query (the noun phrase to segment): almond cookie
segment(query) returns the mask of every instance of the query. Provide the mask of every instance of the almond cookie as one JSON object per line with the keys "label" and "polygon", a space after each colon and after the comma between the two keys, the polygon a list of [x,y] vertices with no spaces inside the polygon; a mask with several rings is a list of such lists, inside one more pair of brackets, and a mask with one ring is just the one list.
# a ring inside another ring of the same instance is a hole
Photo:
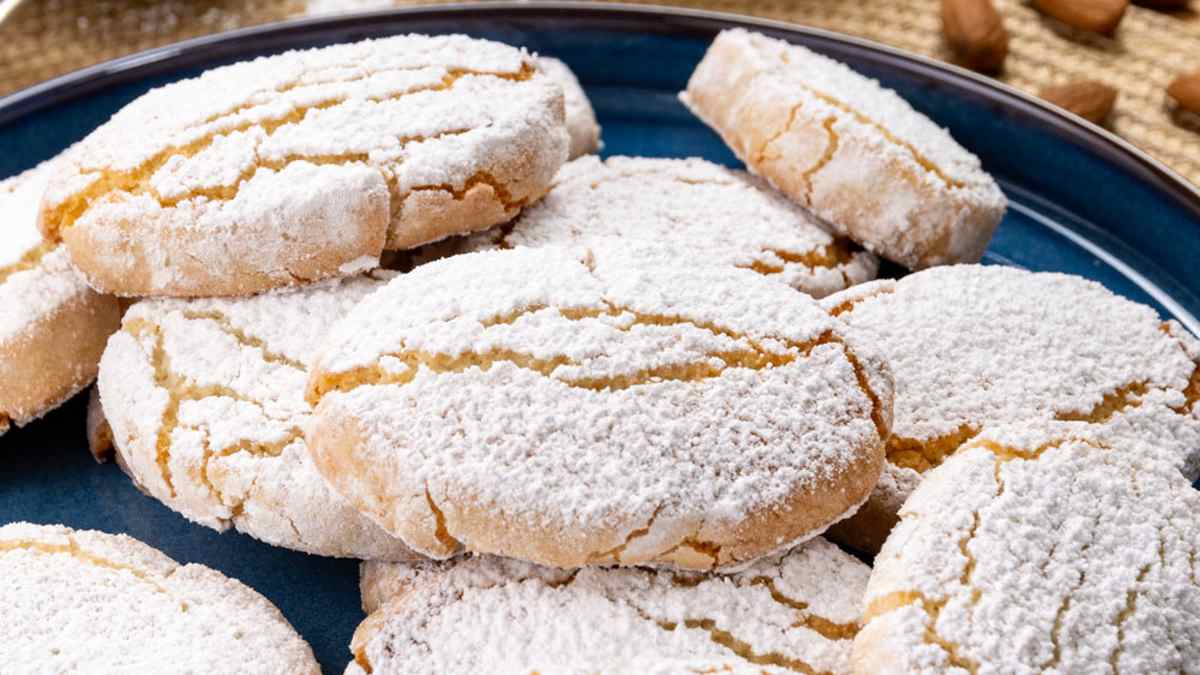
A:
{"label": "almond cookie", "polygon": [[355,659],[347,673],[482,672],[504,673],[719,672],[748,670],[758,673],[821,672],[846,674],[870,568],[819,537],[788,552],[760,559],[734,575],[710,575],[629,568],[592,568],[570,571],[489,556],[468,557],[440,563],[363,564],[363,602],[371,615],[357,630],[351,644]]}
{"label": "almond cookie", "polygon": [[125,672],[321,674],[309,645],[300,637],[275,606],[251,588],[201,564],[180,565],[156,549],[125,535],[73,530],[65,526],[15,523],[0,527],[0,601],[0,660],[6,672],[41,673]]}
{"label": "almond cookie", "polygon": [[44,240],[37,226],[38,205],[56,159],[0,182],[0,217],[5,221],[6,235],[0,245],[0,434],[13,425],[22,426],[53,409],[93,382],[106,339],[119,325],[120,311],[115,299],[95,293],[71,266],[65,250]]}
{"label": "almond cookie", "polygon": [[979,260],[1006,208],[1006,199],[992,178],[982,170],[979,159],[958,145],[946,131],[916,111],[897,94],[836,61],[799,46],[740,29],[721,31],[693,74],[681,99],[695,114],[716,131],[751,170],[870,251],[911,268]]}
{"label": "almond cookie", "polygon": [[559,171],[546,198],[523,213],[513,224],[429,247],[436,254],[523,246],[568,245],[600,237],[618,237],[648,241],[670,256],[720,262],[753,270],[817,297],[875,278],[879,260],[847,239],[830,235],[801,209],[753,177],[698,159],[608,158],[584,157],[568,163]]}
{"label": "almond cookie", "polygon": [[1043,422],[988,429],[944,464],[933,470],[904,506],[900,522],[880,553],[868,584],[866,624],[854,643],[853,667],[856,673],[1138,673],[1195,672],[1200,662],[1200,587],[1197,583],[1196,561],[1200,546],[1200,496],[1170,463],[1158,462],[1159,449],[1129,438],[1115,442],[1091,434],[1095,429],[1084,423]]}
{"label": "almond cookie", "polygon": [[573,249],[554,247],[471,253],[423,265],[368,297],[333,328],[309,378],[308,400],[318,407],[307,437],[318,468],[339,493],[388,531],[429,557],[444,558],[463,548],[557,566],[657,563],[695,570],[734,566],[810,538],[858,507],[877,480],[891,415],[890,373],[874,352],[806,296],[748,270],[676,260],[661,265],[625,251],[629,242],[611,241]]}
{"label": "almond cookie", "polygon": [[121,295],[190,296],[245,294],[327,277],[349,275],[376,266],[382,246],[403,249],[507,221],[542,193],[568,153],[562,93],[525,52],[499,43],[454,36],[410,35],[282,54],[231,65],[151,91],[128,105],[83,141],[72,158],[54,176],[41,209],[42,226],[50,240],[65,242],[73,260],[95,288]]}
{"label": "almond cookie", "polygon": [[304,398],[306,370],[326,329],[356,303],[385,282],[371,277],[357,277],[239,299],[146,300],[133,305],[125,315],[121,331],[112,336],[101,362],[98,389],[120,464],[141,489],[193,521],[222,531],[230,527],[275,545],[321,555],[366,558],[407,559],[412,553],[336,496],[318,475],[306,450],[303,430],[312,413]]}
{"label": "almond cookie", "polygon": [[577,78],[565,63],[555,58],[541,56],[536,59],[538,68],[561,87],[564,95],[565,113],[565,122],[570,141],[568,157],[572,159],[596,152],[601,148],[600,136],[601,129],[597,122],[593,108]]}
{"label": "almond cookie", "polygon": [[1176,462],[1191,479],[1200,471],[1200,344],[1174,321],[1163,322],[1152,309],[1117,296],[1092,281],[1057,273],[1035,273],[1007,267],[962,265],[928,270],[894,281],[878,280],[829,297],[821,303],[846,323],[873,335],[893,370],[896,383],[894,428],[887,445],[887,463],[877,488],[861,511],[830,533],[833,538],[866,551],[876,551],[896,521],[896,513],[928,469],[934,467],[986,426],[1043,419],[1084,420],[1104,427],[1106,433],[1134,433],[1175,452]]}

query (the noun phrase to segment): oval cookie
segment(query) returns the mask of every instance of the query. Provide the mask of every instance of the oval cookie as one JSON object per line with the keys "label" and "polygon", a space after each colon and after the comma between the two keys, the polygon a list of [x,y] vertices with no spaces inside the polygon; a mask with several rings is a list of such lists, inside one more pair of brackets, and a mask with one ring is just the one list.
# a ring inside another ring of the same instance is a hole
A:
{"label": "oval cookie", "polygon": [[107,672],[320,674],[310,647],[267,599],[245,585],[201,564],[180,565],[159,551],[125,535],[71,529],[65,526],[13,523],[0,527],[0,602],[0,636],[0,660],[8,672],[66,673]]}
{"label": "oval cookie", "polygon": [[835,228],[877,254],[913,269],[979,260],[1006,208],[1006,198],[975,156],[958,145],[946,131],[916,111],[898,95],[836,61],[791,44],[738,28],[721,31],[696,69],[680,99],[718,134],[750,169]]}
{"label": "oval cookie", "polygon": [[121,314],[116,299],[93,292],[71,265],[64,249],[43,239],[37,225],[38,206],[56,159],[0,182],[0,217],[6,232],[0,246],[0,434],[13,425],[22,426],[52,410],[92,382],[106,339],[118,326]]}
{"label": "oval cookie", "polygon": [[927,470],[939,463],[986,426],[1043,419],[1084,420],[1103,426],[1105,433],[1133,433],[1175,452],[1176,463],[1193,479],[1200,470],[1200,344],[1175,322],[1163,322],[1151,308],[1120,298],[1090,280],[1054,273],[1034,273],[1007,267],[965,265],[926,270],[895,281],[877,281],[825,298],[822,304],[846,323],[874,336],[896,376],[895,425],[887,446],[888,461],[876,490],[861,511],[831,532],[832,538],[867,551],[876,551],[896,521],[896,512]]}
{"label": "oval cookie", "polygon": [[431,247],[435,254],[523,246],[568,245],[603,237],[618,237],[649,242],[670,256],[725,263],[755,271],[818,297],[875,278],[879,260],[847,239],[830,235],[809,215],[757,179],[699,159],[608,158],[584,157],[568,163],[560,170],[547,197],[524,213],[512,224]]}
{"label": "oval cookie", "polygon": [[387,601],[358,628],[351,644],[355,659],[346,673],[482,672],[503,673],[632,673],[662,672],[848,673],[851,642],[859,627],[861,601],[870,568],[819,537],[788,552],[759,560],[736,574],[711,576],[629,568],[592,568],[569,572],[490,556],[464,558],[446,563],[364,564],[364,604],[369,607]]}
{"label": "oval cookie", "polygon": [[901,510],[901,520],[878,557],[868,586],[866,624],[853,645],[855,673],[1082,672],[1150,673],[1191,672],[1200,661],[1200,587],[1196,580],[1196,561],[1200,540],[1200,494],[1168,463],[1156,461],[1156,449],[1128,439],[1113,443],[1091,435],[1087,424],[1046,422],[986,430],[946,463],[931,472]]}
{"label": "oval cookie", "polygon": [[187,296],[238,295],[374,268],[382,247],[407,248],[507,221],[542,193],[568,153],[561,89],[538,71],[530,55],[506,45],[459,36],[410,35],[276,55],[223,67],[156,89],[135,100],[85,139],[53,179],[41,211],[42,227],[50,239],[64,241],[73,260],[94,287],[121,295]]}
{"label": "oval cookie", "polygon": [[808,297],[750,271],[683,261],[653,266],[619,241],[586,249],[528,248],[467,254],[424,265],[369,297],[334,327],[311,373],[308,397],[317,406],[308,444],[322,475],[349,501],[420,553],[442,559],[464,548],[558,566],[658,563],[699,570],[740,564],[814,536],[858,506],[877,479],[890,418],[891,375],[872,351]]}
{"label": "oval cookie", "polygon": [[303,396],[307,369],[328,326],[384,282],[370,277],[357,277],[239,299],[146,300],[133,305],[125,315],[121,331],[112,336],[101,363],[98,388],[120,463],[140,488],[195,522],[223,531],[231,527],[269,543],[321,555],[367,558],[402,559],[412,556],[406,546],[377,527],[329,490],[310,460],[302,433],[312,414]]}
{"label": "oval cookie", "polygon": [[601,130],[590,102],[576,76],[565,63],[552,57],[540,56],[536,60],[539,69],[562,88],[564,96],[565,112],[565,122],[570,141],[568,157],[572,159],[599,151],[601,145],[600,136]]}

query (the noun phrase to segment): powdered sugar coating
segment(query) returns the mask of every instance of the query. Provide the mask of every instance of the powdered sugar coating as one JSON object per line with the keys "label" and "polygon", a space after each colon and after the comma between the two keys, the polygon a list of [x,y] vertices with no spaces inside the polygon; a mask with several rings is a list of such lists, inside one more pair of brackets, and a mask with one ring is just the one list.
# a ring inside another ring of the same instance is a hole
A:
{"label": "powdered sugar coating", "polygon": [[877,479],[878,450],[888,429],[890,386],[886,364],[806,296],[749,271],[720,265],[652,264],[621,240],[594,243],[589,249],[531,248],[472,253],[423,265],[369,297],[333,328],[309,381],[309,401],[320,401],[308,443],[321,472],[343,496],[418,551],[438,558],[465,548],[560,566],[651,562],[703,569],[740,564],[815,535],[859,504]]}
{"label": "powdered sugar coating", "polygon": [[598,151],[601,146],[600,136],[601,130],[590,102],[577,78],[567,65],[558,59],[546,56],[540,56],[536,59],[539,69],[562,88],[564,95],[566,129],[570,138],[569,159],[574,159]]}
{"label": "powdered sugar coating", "polygon": [[557,175],[546,198],[523,213],[513,224],[453,241],[453,252],[525,246],[568,245],[603,237],[619,237],[653,243],[661,252],[649,247],[641,250],[671,257],[711,261],[751,269],[817,297],[872,279],[878,268],[878,259],[844,238],[835,238],[822,229],[811,216],[758,180],[700,159],[659,159],[628,157],[585,157],[567,163]]}
{"label": "powdered sugar coating", "polygon": [[200,564],[180,565],[160,552],[128,536],[73,530],[64,526],[11,523],[0,528],[0,606],[5,608],[0,614],[0,661],[7,672],[37,673],[116,672],[151,672],[320,674],[311,649],[268,600],[241,583]]}
{"label": "powdered sugar coating", "polygon": [[37,208],[56,159],[0,182],[0,223],[4,228],[4,237],[0,241],[0,434],[12,423],[22,426],[56,407],[92,382],[105,337],[118,326],[119,312],[115,300],[93,292],[70,264],[65,251],[43,240],[37,226]]}
{"label": "powdered sugar coating", "polygon": [[739,573],[728,575],[684,574],[628,568],[588,568],[573,573],[488,556],[414,565],[364,563],[364,603],[368,606],[392,598],[357,630],[352,647],[358,665],[369,665],[374,673],[426,672],[563,673],[628,672],[751,672],[764,673],[809,672],[848,673],[851,642],[859,627],[861,601],[870,569],[819,537],[784,554],[760,560]]}
{"label": "powdered sugar coating", "polygon": [[838,62],[801,47],[741,29],[722,30],[692,76],[681,100],[719,134],[748,167],[837,229],[875,253],[912,268],[979,260],[1006,207],[1005,197],[975,156],[956,143],[949,133],[918,112],[894,92]]}
{"label": "powdered sugar coating", "polygon": [[[1176,464],[1193,480],[1200,471],[1200,360],[1195,339],[1174,322],[1164,323],[1151,308],[1120,298],[1092,281],[1056,273],[1033,273],[1009,267],[963,265],[926,270],[895,281],[880,281],[825,298],[822,304],[849,325],[874,335],[896,376],[895,424],[883,478],[861,515],[839,527],[835,534],[867,549],[878,548],[900,505],[920,480],[920,472],[936,464],[974,434],[988,426],[1044,419],[1087,419],[1103,427],[1104,433],[1137,435],[1174,452]],[[873,513],[885,522],[878,529],[862,522]],[[853,536],[855,527],[874,529],[864,541]]]}
{"label": "powdered sugar coating", "polygon": [[539,196],[567,155],[561,88],[539,72],[529,54],[506,45],[457,35],[433,37],[409,35],[281,54],[227,66],[146,93],[90,135],[52,181],[42,208],[42,226],[51,237],[62,237],[92,284],[122,294],[187,295],[240,294],[341,274],[339,267],[366,256],[377,259],[386,237],[389,248],[406,248],[506,221]]}
{"label": "powdered sugar coating", "polygon": [[854,667],[859,673],[1026,672],[1195,672],[1200,660],[1200,589],[1195,572],[1200,538],[1200,496],[1170,464],[1159,461],[1160,450],[1128,438],[1114,443],[1093,434],[1096,428],[1080,423],[1044,423],[989,429],[928,476],[904,506],[900,521],[877,558],[867,591],[867,624],[855,640]]}
{"label": "powdered sugar coating", "polygon": [[122,466],[142,489],[192,520],[221,531],[231,527],[269,543],[321,555],[405,560],[412,552],[363,517],[329,490],[311,463],[302,434],[312,412],[303,397],[306,370],[327,327],[385,281],[370,277],[358,277],[239,299],[147,300],[133,305],[124,316],[123,329],[111,338],[100,365],[99,392]]}

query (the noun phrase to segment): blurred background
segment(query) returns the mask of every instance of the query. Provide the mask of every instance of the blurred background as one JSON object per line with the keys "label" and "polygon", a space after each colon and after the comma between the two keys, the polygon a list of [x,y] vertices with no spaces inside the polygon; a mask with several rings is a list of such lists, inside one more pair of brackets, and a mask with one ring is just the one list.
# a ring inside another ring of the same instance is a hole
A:
{"label": "blurred background", "polygon": [[[974,68],[1029,93],[1043,97],[1109,128],[1200,185],[1200,15],[1182,0],[1054,0],[661,0],[655,3],[752,15],[844,32]],[[0,0],[0,96],[94,63],[192,37],[292,18],[427,4],[446,4],[441,0],[209,0],[152,2],[148,0]]]}

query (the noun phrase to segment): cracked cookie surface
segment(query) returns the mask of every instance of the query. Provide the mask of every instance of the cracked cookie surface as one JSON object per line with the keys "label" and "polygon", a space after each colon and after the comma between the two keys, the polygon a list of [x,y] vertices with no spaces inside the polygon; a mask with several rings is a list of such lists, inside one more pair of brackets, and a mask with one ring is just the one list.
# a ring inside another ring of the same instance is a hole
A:
{"label": "cracked cookie surface", "polygon": [[686,260],[653,265],[621,239],[579,248],[544,247],[470,253],[422,265],[368,298],[334,327],[310,376],[308,396],[318,412],[308,432],[310,450],[322,475],[350,502],[419,552],[442,559],[464,548],[559,566],[656,563],[700,570],[742,564],[815,535],[859,505],[877,478],[891,415],[891,374],[871,348],[806,296],[749,270]]}
{"label": "cracked cookie surface", "polygon": [[722,575],[625,568],[554,569],[492,556],[471,556],[440,563],[395,564],[363,563],[363,608],[372,614],[356,632],[351,648],[355,658],[346,673],[376,672],[617,673],[671,672],[848,673],[851,643],[859,628],[862,599],[870,568],[819,537],[787,552],[766,557],[733,574]]}
{"label": "cracked cookie surface", "polygon": [[953,141],[948,132],[916,111],[894,92],[838,62],[798,46],[737,28],[719,33],[680,97],[691,110],[717,132],[751,170],[870,251],[913,269],[936,265],[979,260],[1006,208],[1006,199],[992,178],[982,170],[979,159]]}
{"label": "cracked cookie surface", "polygon": [[853,664],[858,673],[936,673],[1087,672],[1132,673],[1195,672],[1200,660],[1200,586],[1197,582],[1196,558],[1200,542],[1200,494],[1150,447],[1135,447],[1140,441],[1105,437],[1087,423],[1049,421],[988,429],[927,476],[901,510],[901,519],[877,558],[868,587],[864,627],[855,640]]}
{"label": "cracked cookie surface", "polygon": [[591,156],[569,162],[559,171],[547,196],[510,224],[463,238],[455,238],[428,248],[433,255],[522,246],[571,245],[602,237],[618,237],[647,242],[666,256],[721,262],[753,270],[819,298],[876,277],[878,259],[847,239],[830,235],[800,208],[753,177],[700,159],[659,159],[616,156],[603,161]]}
{"label": "cracked cookie surface", "polygon": [[52,170],[61,159],[56,158],[22,174],[0,181],[0,221],[5,236],[0,244],[0,434],[13,425],[21,426],[50,411],[87,386],[96,377],[97,367],[106,339],[118,326],[121,314],[115,299],[95,293],[72,267],[64,250],[43,238],[37,226],[37,208]]}
{"label": "cracked cookie surface", "polygon": [[231,527],[269,543],[321,555],[402,560],[413,555],[402,543],[382,531],[330,491],[311,464],[302,431],[312,415],[304,396],[307,366],[328,326],[366,295],[383,285],[384,273],[378,276],[356,277],[239,299],[145,300],[133,305],[125,315],[121,331],[112,337],[101,362],[98,389],[120,464],[141,488],[191,520],[221,531]]}
{"label": "cracked cookie surface", "polygon": [[64,241],[72,259],[94,287],[122,295],[238,295],[363,271],[377,264],[382,247],[402,249],[505,222],[541,195],[568,153],[562,92],[524,51],[498,43],[457,36],[408,35],[277,55],[227,66],[147,92],[87,137],[51,180],[41,211],[41,227],[52,241]]}
{"label": "cracked cookie surface", "polygon": [[1191,480],[1200,470],[1200,343],[1175,321],[1163,322],[1153,309],[1117,296],[1092,281],[1055,273],[1033,273],[1009,267],[963,265],[926,270],[896,281],[880,280],[825,298],[821,304],[845,322],[872,335],[891,366],[896,380],[895,421],[883,475],[870,500],[853,518],[835,527],[830,537],[866,551],[876,552],[896,520],[896,512],[927,471],[954,454],[958,447],[988,426],[1046,419],[1086,421],[1102,428],[1105,434],[1135,434],[1163,448]]}
{"label": "cracked cookie surface", "polygon": [[227,672],[319,675],[320,671],[310,648],[268,600],[245,585],[201,564],[181,565],[155,549],[125,535],[71,529],[63,526],[13,523],[0,528],[0,607],[0,661],[7,672],[52,673],[96,672],[98,666],[109,672]]}

